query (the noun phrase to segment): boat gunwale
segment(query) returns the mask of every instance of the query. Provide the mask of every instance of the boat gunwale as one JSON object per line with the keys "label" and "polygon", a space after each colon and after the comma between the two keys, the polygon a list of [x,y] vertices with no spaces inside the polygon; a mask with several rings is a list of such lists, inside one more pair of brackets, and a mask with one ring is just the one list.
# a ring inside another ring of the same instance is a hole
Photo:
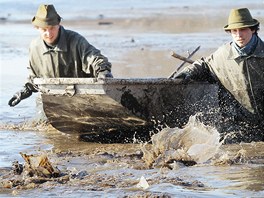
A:
{"label": "boat gunwale", "polygon": [[[181,80],[182,79],[178,79],[158,78],[108,78],[104,79],[92,78],[34,78],[34,83],[38,85],[73,85],[71,84],[80,85],[87,85],[91,84],[104,85],[104,84],[111,85],[116,85],[114,84],[123,85],[144,85],[159,84],[163,85],[165,84],[182,85]],[[193,82],[191,83],[198,84],[208,84],[208,82]]]}

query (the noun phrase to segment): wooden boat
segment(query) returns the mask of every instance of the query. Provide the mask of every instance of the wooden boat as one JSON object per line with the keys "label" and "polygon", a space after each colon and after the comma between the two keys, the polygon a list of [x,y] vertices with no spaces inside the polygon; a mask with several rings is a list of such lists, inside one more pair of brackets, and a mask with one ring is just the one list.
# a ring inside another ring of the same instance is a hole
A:
{"label": "wooden boat", "polygon": [[155,132],[165,127],[180,127],[187,123],[190,116],[199,113],[201,118],[205,123],[212,122],[217,122],[218,116],[216,112],[218,105],[217,86],[212,84],[204,83],[194,83],[186,85],[180,84],[178,80],[165,78],[123,79],[114,78],[110,79],[80,78],[56,78],[44,79],[38,78],[33,82],[40,87],[43,105],[43,109],[51,125],[61,132],[81,134],[100,134],[109,135],[118,132],[124,136],[132,136],[136,133],[142,137],[147,137],[151,132]]}

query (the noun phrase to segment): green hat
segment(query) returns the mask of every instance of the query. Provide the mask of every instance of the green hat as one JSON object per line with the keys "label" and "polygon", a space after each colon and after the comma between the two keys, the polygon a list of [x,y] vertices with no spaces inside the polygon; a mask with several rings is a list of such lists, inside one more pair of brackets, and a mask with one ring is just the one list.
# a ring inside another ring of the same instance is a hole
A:
{"label": "green hat", "polygon": [[255,19],[253,19],[248,9],[246,8],[240,8],[238,9],[232,9],[229,16],[228,20],[228,24],[225,26],[224,27],[225,30],[237,29],[242,28],[251,27],[259,24],[259,22]]}
{"label": "green hat", "polygon": [[61,20],[61,18],[56,11],[53,5],[47,5],[41,4],[38,9],[36,14],[32,19],[32,24],[36,26],[44,28],[48,26],[54,26],[59,24]]}

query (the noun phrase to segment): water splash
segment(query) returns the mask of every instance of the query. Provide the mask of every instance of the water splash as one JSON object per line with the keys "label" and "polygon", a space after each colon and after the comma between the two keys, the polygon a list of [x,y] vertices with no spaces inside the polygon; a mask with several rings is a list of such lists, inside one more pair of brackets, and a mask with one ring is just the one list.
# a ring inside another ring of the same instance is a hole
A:
{"label": "water splash", "polygon": [[149,145],[145,144],[142,148],[143,154],[143,158],[146,163],[149,167],[153,166],[156,167],[163,166],[167,166],[172,163],[177,162],[181,162],[187,165],[193,165],[199,163],[204,163],[211,159],[217,153],[219,148],[222,144],[220,141],[220,135],[216,129],[210,126],[207,126],[197,120],[195,116],[191,116],[187,124],[183,129],[177,128],[166,128],[151,137],[152,143],[153,144]]}

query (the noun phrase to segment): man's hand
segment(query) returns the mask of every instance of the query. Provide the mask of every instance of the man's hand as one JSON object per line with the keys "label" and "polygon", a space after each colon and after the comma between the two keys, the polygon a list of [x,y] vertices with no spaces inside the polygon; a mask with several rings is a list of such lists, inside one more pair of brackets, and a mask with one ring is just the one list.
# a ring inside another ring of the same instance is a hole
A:
{"label": "man's hand", "polygon": [[21,93],[19,92],[15,94],[14,95],[9,101],[8,104],[9,106],[13,107],[18,104],[21,100]]}
{"label": "man's hand", "polygon": [[25,88],[15,94],[14,95],[10,100],[9,99],[8,105],[12,107],[16,106],[20,101],[26,98],[27,98],[32,95],[32,92],[38,92],[38,87],[35,85],[31,83],[26,83],[24,87]]}
{"label": "man's hand", "polygon": [[105,70],[98,73],[98,78],[113,78],[113,75],[111,74],[112,73],[107,70]]}
{"label": "man's hand", "polygon": [[181,83],[184,84],[186,84],[190,82],[191,80],[191,75],[187,72],[182,72],[184,73],[180,73],[173,78],[177,79],[181,79]]}

